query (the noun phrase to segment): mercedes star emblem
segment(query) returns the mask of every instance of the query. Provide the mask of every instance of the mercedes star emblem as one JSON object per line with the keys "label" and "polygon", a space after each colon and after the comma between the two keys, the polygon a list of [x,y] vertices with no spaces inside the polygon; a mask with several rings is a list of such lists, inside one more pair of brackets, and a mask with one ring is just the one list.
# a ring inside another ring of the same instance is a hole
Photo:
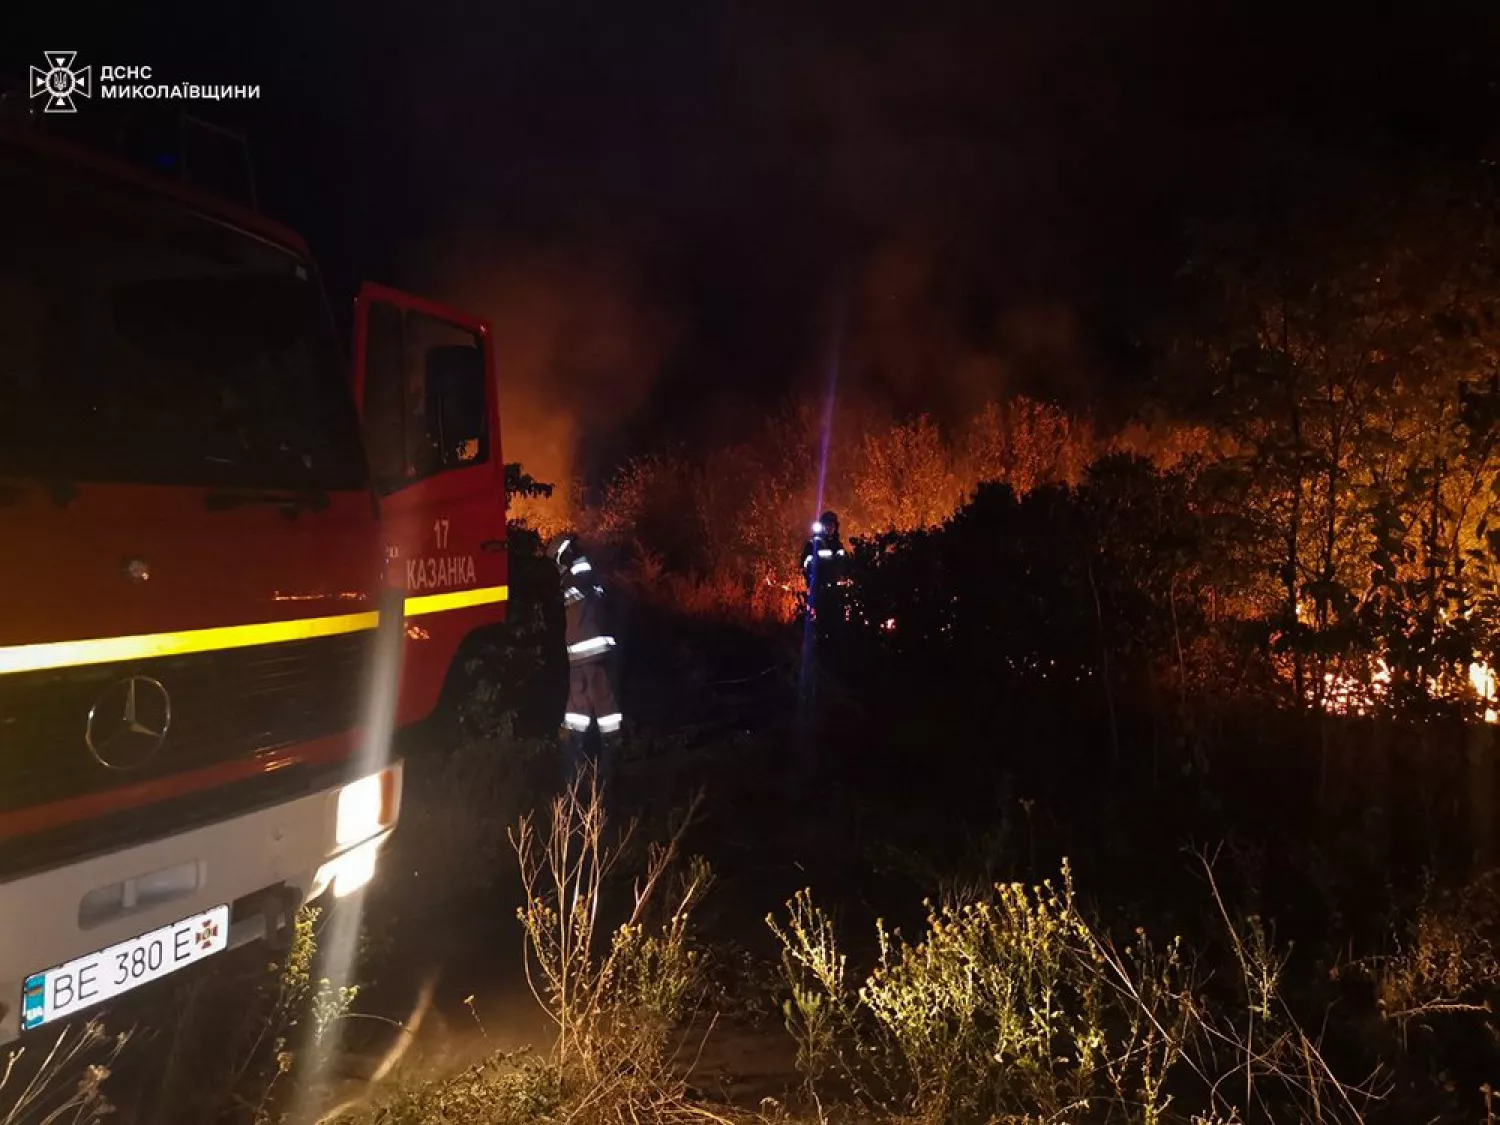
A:
{"label": "mercedes star emblem", "polygon": [[108,769],[131,770],[145,765],[153,758],[166,739],[172,720],[170,697],[161,683],[146,676],[133,676],[112,684],[98,697],[89,711],[84,741],[96,760]]}

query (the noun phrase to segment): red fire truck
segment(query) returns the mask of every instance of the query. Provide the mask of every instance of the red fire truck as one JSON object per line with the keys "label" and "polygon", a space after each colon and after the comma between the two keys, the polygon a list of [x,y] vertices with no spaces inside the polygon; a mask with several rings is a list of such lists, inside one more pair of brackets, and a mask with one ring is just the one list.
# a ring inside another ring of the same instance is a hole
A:
{"label": "red fire truck", "polygon": [[282,934],[299,906],[327,892],[343,897],[368,882],[400,810],[402,765],[391,757],[391,731],[431,713],[462,640],[503,618],[507,594],[503,479],[492,350],[486,323],[384,287],[366,286],[356,303],[352,369],[345,367],[313,263],[299,237],[256,214],[48,138],[0,126],[0,1043],[245,943]]}

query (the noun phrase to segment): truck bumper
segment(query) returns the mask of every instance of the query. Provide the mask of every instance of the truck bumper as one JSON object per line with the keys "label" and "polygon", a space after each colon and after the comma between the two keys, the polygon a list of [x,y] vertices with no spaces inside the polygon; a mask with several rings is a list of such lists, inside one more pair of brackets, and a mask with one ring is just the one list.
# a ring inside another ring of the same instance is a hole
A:
{"label": "truck bumper", "polygon": [[22,986],[28,976],[225,903],[231,907],[230,948],[269,936],[303,904],[332,888],[337,895],[358,888],[373,874],[376,853],[390,835],[400,811],[401,766],[396,763],[367,779],[339,785],[184,832],[13,879],[0,884],[0,1045],[19,1037]]}

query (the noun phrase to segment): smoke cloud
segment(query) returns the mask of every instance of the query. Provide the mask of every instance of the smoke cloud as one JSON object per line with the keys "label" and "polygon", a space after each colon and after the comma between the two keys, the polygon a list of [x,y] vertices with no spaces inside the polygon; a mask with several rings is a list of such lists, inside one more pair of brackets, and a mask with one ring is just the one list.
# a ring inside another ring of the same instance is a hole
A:
{"label": "smoke cloud", "polygon": [[970,418],[987,404],[1016,393],[1076,403],[1087,397],[1102,377],[1076,310],[1065,300],[1041,298],[1012,302],[991,292],[964,293],[968,279],[963,263],[950,261],[933,238],[917,236],[890,241],[873,254],[859,277],[844,352],[847,392],[874,401],[896,417],[927,413],[940,423],[953,424]]}
{"label": "smoke cloud", "polygon": [[[1147,25],[1103,5],[1086,20],[1038,9],[885,13],[838,3],[823,13],[770,5],[732,19],[720,11],[666,36],[643,25],[600,30],[592,67],[542,67],[546,52],[519,55],[472,84],[474,107],[450,119],[413,92],[423,167],[461,191],[463,220],[416,255],[423,286],[491,318],[501,367],[505,454],[545,481],[597,477],[622,457],[671,442],[712,446],[733,439],[786,395],[820,396],[836,353],[844,403],[893,418],[922,413],[953,426],[1005,395],[1026,394],[1077,407],[1108,381],[1095,344],[1105,309],[1144,289],[1168,252],[1151,215],[1184,164],[1201,160],[1173,73],[1140,60],[1195,63]],[[581,50],[576,27],[550,44],[568,58]]]}
{"label": "smoke cloud", "polygon": [[[991,402],[1017,392],[1067,399],[1096,378],[1076,317],[1066,304],[1041,302],[965,309],[955,295],[955,271],[936,240],[921,233],[889,238],[867,256],[843,295],[842,339],[834,341],[830,320],[809,309],[797,321],[768,320],[763,330],[791,337],[783,349],[794,357],[786,370],[764,372],[761,382],[749,385],[702,347],[693,326],[697,308],[692,293],[660,284],[624,249],[519,247],[477,234],[432,241],[413,253],[407,273],[438,298],[486,318],[492,323],[502,408],[504,457],[560,488],[557,500],[542,507],[552,520],[567,518],[577,482],[609,473],[618,459],[640,452],[642,418],[669,409],[668,434],[704,445],[739,437],[784,396],[815,398],[824,393],[835,344],[840,365],[839,415],[867,426],[926,412],[942,425],[959,425]],[[662,444],[660,419],[648,443]]]}
{"label": "smoke cloud", "polygon": [[445,301],[489,320],[492,326],[502,412],[502,448],[506,461],[521,463],[535,478],[558,485],[558,494],[547,510],[565,517],[575,478],[595,468],[584,455],[591,446],[611,443],[638,415],[681,333],[677,315],[659,299],[625,254],[595,247],[540,249],[510,246],[478,234],[433,241],[414,253],[410,270]]}

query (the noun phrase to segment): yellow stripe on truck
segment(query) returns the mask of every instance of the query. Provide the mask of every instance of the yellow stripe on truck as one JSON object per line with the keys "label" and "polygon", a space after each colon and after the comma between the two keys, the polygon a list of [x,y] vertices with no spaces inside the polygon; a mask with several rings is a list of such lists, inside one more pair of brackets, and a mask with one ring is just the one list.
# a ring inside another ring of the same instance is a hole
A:
{"label": "yellow stripe on truck", "polygon": [[[375,630],[380,622],[377,611],[356,614],[128,636],[109,637],[5,647],[0,647],[0,675],[156,658],[265,645]],[[404,616],[411,617],[499,603],[508,600],[508,586],[495,586],[406,598]]]}
{"label": "yellow stripe on truck", "polygon": [[380,620],[377,611],[354,614],[172,632],[0,647],[0,675],[128,661],[250,647],[348,634],[377,629]]}
{"label": "yellow stripe on truck", "polygon": [[405,601],[405,617],[411,617],[499,603],[508,600],[508,586],[494,586],[413,597],[408,596]]}

